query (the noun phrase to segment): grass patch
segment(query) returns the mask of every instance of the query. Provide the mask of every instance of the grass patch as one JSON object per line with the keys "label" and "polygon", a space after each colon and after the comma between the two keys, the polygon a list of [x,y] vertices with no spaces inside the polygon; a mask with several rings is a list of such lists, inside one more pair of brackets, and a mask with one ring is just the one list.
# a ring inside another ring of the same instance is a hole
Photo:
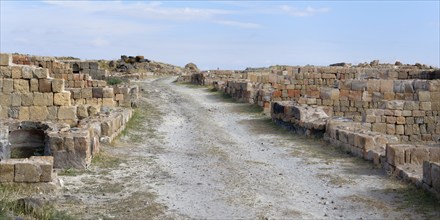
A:
{"label": "grass patch", "polygon": [[428,219],[440,219],[440,200],[436,199],[433,195],[426,191],[422,189],[412,185],[407,184],[406,183],[407,187],[402,187],[402,188],[386,190],[384,193],[388,194],[390,193],[394,193],[400,196],[403,200],[403,202],[398,204],[398,210],[402,210],[413,209],[416,213],[421,214]]}
{"label": "grass patch", "polygon": [[123,81],[123,80],[117,77],[110,77],[106,79],[108,85],[117,85],[122,83]]}
{"label": "grass patch", "polygon": [[25,184],[0,184],[0,219],[40,219],[45,220],[60,219],[60,220],[64,219],[69,220],[74,218],[70,216],[67,213],[58,211],[50,204],[44,203],[40,200],[31,198],[32,194],[33,195],[39,194],[41,191],[33,185]]}
{"label": "grass patch", "polygon": [[105,152],[102,151],[94,157],[93,156],[92,163],[93,164],[97,166],[97,167],[104,168],[112,168],[118,166],[121,162],[122,164],[122,159],[115,156],[109,154]]}
{"label": "grass patch", "polygon": [[241,105],[234,106],[234,111],[241,113],[256,114],[258,114],[263,113],[264,109],[261,107],[255,104],[239,104]]}

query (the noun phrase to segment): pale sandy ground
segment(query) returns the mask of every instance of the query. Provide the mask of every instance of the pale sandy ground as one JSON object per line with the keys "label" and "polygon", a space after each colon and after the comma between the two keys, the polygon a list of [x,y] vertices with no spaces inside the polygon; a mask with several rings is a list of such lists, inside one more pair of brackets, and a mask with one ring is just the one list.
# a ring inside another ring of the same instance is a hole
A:
{"label": "pale sandy ground", "polygon": [[69,176],[60,176],[66,187],[51,197],[57,208],[64,210],[81,219],[440,219],[440,206],[438,202],[434,202],[412,187],[388,176],[368,162],[352,157],[320,140],[307,139],[274,126],[267,117],[254,111],[250,105],[235,103],[205,88],[172,83],[173,79],[149,79],[138,82],[142,89],[142,103],[139,109],[138,125],[131,129],[111,145],[102,147],[106,156],[91,166],[90,171]]}

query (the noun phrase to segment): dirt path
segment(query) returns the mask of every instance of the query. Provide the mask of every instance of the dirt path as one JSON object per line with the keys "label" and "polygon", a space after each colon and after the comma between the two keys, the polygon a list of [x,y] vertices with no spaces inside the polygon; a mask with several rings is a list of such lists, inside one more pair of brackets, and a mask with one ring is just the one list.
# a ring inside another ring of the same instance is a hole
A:
{"label": "dirt path", "polygon": [[82,218],[149,219],[235,219],[239,218],[254,219],[295,219],[299,218],[318,219],[434,219],[440,217],[440,206],[419,190],[391,178],[368,162],[350,156],[318,140],[305,139],[277,127],[266,117],[247,104],[235,103],[205,88],[174,84],[171,79],[150,79],[138,83],[143,90],[142,103],[127,132],[111,146],[103,147],[104,154],[95,159],[90,171],[82,173],[66,173],[71,176],[61,176],[66,188],[54,198],[59,209],[66,210],[73,215]]}

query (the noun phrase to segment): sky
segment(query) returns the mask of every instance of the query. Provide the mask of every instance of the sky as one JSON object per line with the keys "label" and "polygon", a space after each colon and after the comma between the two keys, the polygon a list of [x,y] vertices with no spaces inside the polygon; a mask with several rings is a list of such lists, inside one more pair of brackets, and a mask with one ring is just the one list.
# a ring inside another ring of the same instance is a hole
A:
{"label": "sky", "polygon": [[417,62],[440,67],[440,0],[428,1],[16,1],[0,0],[0,51],[8,53],[18,52],[26,54],[50,56],[71,56],[83,59],[118,59],[122,55],[142,55],[149,59],[181,66],[193,61],[200,69],[233,69],[240,70],[249,67],[262,67],[274,65],[327,65],[339,62],[346,62],[356,64],[377,59],[385,63],[393,63],[397,60],[412,64]]}

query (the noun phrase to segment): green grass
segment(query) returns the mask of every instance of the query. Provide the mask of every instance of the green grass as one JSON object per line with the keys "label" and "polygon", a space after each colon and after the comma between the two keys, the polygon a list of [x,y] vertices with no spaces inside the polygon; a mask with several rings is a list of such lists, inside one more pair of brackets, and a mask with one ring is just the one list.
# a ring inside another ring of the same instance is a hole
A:
{"label": "green grass", "polygon": [[426,191],[413,185],[407,184],[409,186],[396,189],[390,190],[385,191],[386,194],[392,193],[396,193],[403,199],[403,203],[398,203],[398,210],[414,209],[418,214],[421,214],[428,219],[440,219],[440,200],[436,199],[433,195]]}
{"label": "green grass", "polygon": [[108,78],[106,80],[108,85],[117,85],[122,83],[123,81],[119,78],[113,77]]}

